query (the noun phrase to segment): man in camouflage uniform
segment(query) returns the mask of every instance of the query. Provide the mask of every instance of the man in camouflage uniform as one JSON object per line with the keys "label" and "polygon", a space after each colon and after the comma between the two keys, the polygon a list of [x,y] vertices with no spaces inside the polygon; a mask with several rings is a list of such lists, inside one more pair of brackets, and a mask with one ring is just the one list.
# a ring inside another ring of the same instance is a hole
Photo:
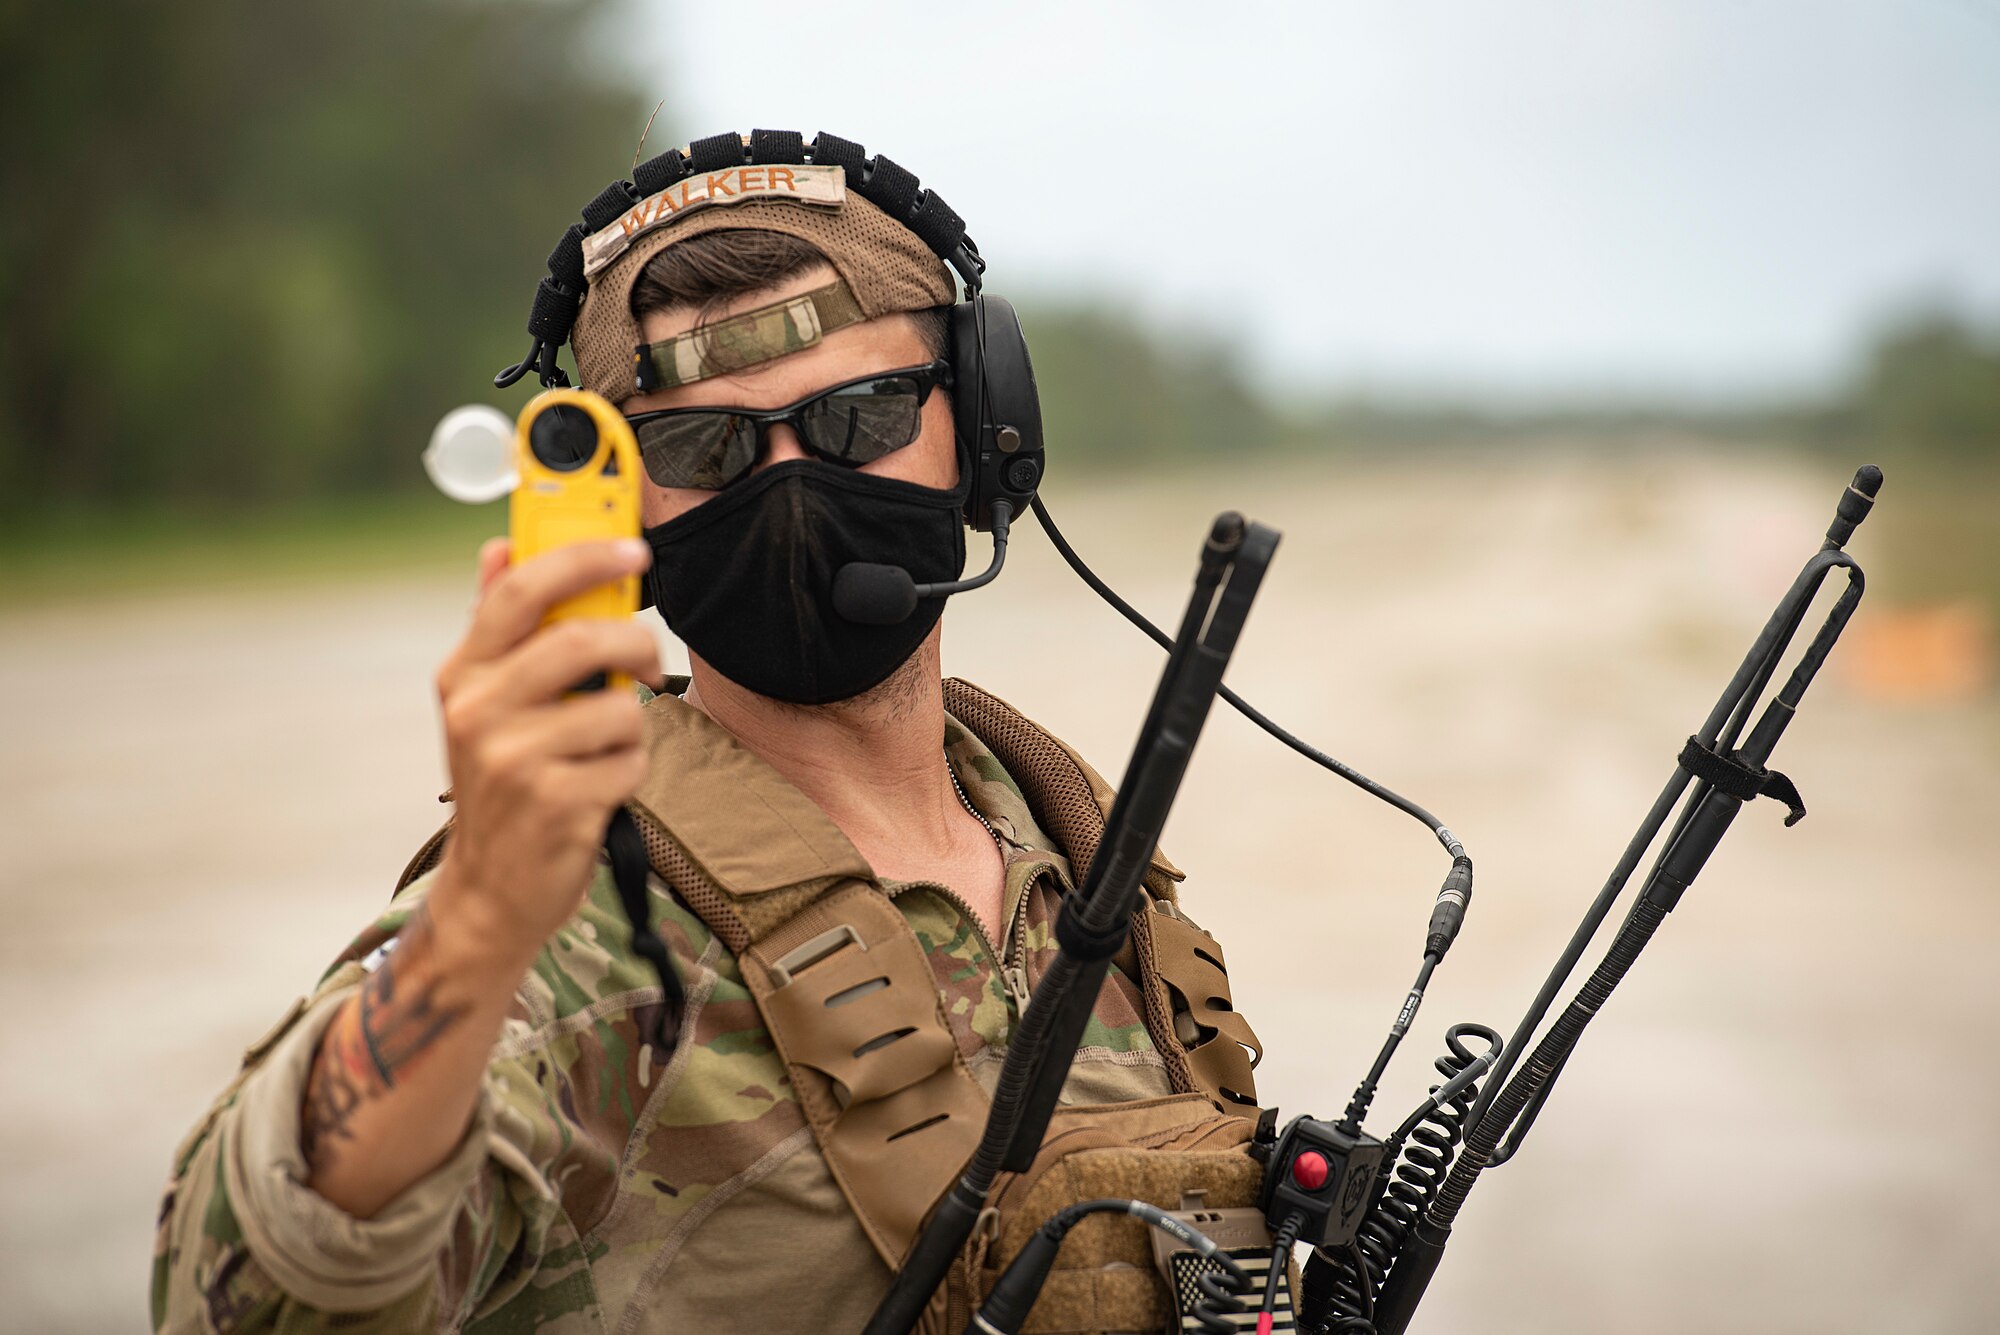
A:
{"label": "man in camouflage uniform", "polygon": [[[950,399],[923,397],[914,439],[850,470],[801,436],[801,420],[767,425],[746,477],[661,486],[675,440],[641,431],[649,543],[581,544],[511,567],[504,540],[486,545],[470,627],[437,676],[456,809],[448,841],[265,1040],[176,1154],[154,1255],[153,1324],[174,1331],[856,1331],[889,1283],[881,1233],[843,1195],[735,950],[656,877],[652,909],[686,994],[677,1043],[653,1042],[662,990],[637,956],[600,848],[608,815],[623,803],[658,813],[708,877],[747,893],[780,893],[856,876],[888,895],[924,948],[957,1064],[989,1092],[1025,999],[1053,953],[1052,922],[1076,875],[1004,764],[946,709],[937,624],[858,692],[805,676],[787,678],[680,602],[691,574],[661,537],[778,473],[803,480],[790,506],[854,473],[885,480],[895,495],[960,494]],[[835,207],[774,197],[696,211],[683,191],[596,267],[573,343],[584,380],[632,416],[696,406],[775,410],[860,378],[939,362],[952,286],[942,264],[901,227],[850,195]],[[1064,1103],[1115,1103],[1186,1095],[1185,1054],[1126,969],[1112,968],[1065,1090]],[[655,601],[690,621],[691,679],[663,680],[650,634],[634,623],[541,621],[565,597],[647,567]],[[654,689],[568,697],[567,686],[601,671],[626,672]],[[635,389],[630,349],[637,340],[654,388]],[[1157,884],[1179,876],[1156,860]]]}

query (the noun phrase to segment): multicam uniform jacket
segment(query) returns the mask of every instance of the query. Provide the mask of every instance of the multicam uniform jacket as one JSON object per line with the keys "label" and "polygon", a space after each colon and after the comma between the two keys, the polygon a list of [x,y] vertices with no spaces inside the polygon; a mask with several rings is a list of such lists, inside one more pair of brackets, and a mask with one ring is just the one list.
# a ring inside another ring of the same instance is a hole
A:
{"label": "multicam uniform jacket", "polygon": [[[664,1064],[640,1037],[661,995],[645,964],[634,955],[609,872],[601,871],[580,912],[548,942],[522,983],[493,1054],[472,1128],[449,1160],[371,1220],[352,1219],[309,1191],[299,1137],[301,1097],[319,1035],[429,888],[428,875],[410,884],[246,1059],[242,1071],[176,1153],[159,1223],[153,1275],[153,1323],[159,1330],[227,1332],[621,1332],[859,1330],[890,1277],[827,1167],[737,961],[704,923],[653,880],[656,918],[688,993],[682,1041]],[[945,755],[971,801],[1000,835],[1005,856],[1005,939],[995,943],[961,899],[941,883],[883,883],[927,954],[953,1038],[972,1075],[990,1092],[1023,999],[1054,954],[1051,925],[1073,873],[1005,768],[976,736],[954,721],[947,724]],[[1141,1101],[1174,1093],[1132,979],[1114,965],[1064,1091],[1065,1104]],[[708,724],[655,751],[655,765],[698,785],[721,731]],[[648,708],[687,709],[667,698]]]}

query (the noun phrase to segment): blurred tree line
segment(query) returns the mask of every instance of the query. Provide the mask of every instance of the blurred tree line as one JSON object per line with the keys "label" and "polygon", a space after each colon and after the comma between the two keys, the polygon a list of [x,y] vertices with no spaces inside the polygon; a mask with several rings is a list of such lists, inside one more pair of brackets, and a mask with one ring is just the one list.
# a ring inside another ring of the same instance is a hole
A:
{"label": "blurred tree line", "polygon": [[[492,372],[522,355],[529,297],[560,229],[608,178],[627,173],[647,99],[607,76],[593,27],[610,0],[314,0],[278,5],[241,0],[95,0],[81,5],[5,8],[0,114],[6,208],[0,219],[0,297],[11,353],[0,366],[0,508],[15,512],[211,502],[227,507],[422,488],[417,452],[442,408],[487,396]],[[1077,463],[1309,444],[1399,445],[1556,427],[1572,438],[1611,440],[1663,423],[1722,437],[1851,442],[1965,459],[2000,449],[2000,332],[1942,315],[1911,317],[1885,330],[1846,391],[1822,403],[1753,412],[1579,411],[1498,414],[1419,403],[1282,403],[1243,374],[1229,348],[1194,329],[1161,330],[1105,303],[1023,299],[1050,436]],[[652,129],[649,152],[686,139],[670,108]]]}
{"label": "blurred tree line", "polygon": [[1877,337],[1862,370],[1846,397],[1825,409],[1812,434],[1833,440],[1866,442],[1891,451],[1932,456],[1941,461],[2000,459],[2000,327],[1982,327],[1949,311],[1923,311],[1892,321]]}
{"label": "blurred tree line", "polygon": [[[649,106],[638,92],[612,81],[590,43],[605,0],[315,0],[277,5],[245,0],[94,0],[86,5],[6,6],[0,112],[8,150],[0,164],[0,303],[12,353],[0,367],[0,508],[16,515],[108,507],[223,509],[424,487],[417,453],[443,408],[488,396],[490,375],[523,354],[528,302],[557,234],[607,179],[624,174]],[[1205,440],[1268,444],[1277,419],[1216,356],[1169,356],[1124,320],[1092,310],[1048,310],[1034,320],[1051,421],[1064,441],[1103,441],[1106,448],[1194,449]],[[650,133],[649,152],[685,141],[670,108]]]}
{"label": "blurred tree line", "polygon": [[[1844,463],[1869,458],[1886,467],[1885,497],[1900,509],[1900,517],[1883,532],[1895,597],[1946,600],[1971,599],[1984,613],[1966,634],[1990,636],[2000,621],[2000,526],[1992,515],[2000,498],[2000,327],[1982,326],[1952,312],[1934,309],[1909,314],[1885,324],[1847,397],[1804,416],[1802,439],[1837,448]],[[1966,649],[1976,663],[1982,650]]]}
{"label": "blurred tree line", "polygon": [[1667,434],[1729,444],[1801,447],[1917,463],[1924,468],[2000,462],[2000,323],[1983,323],[1941,307],[1905,311],[1868,332],[1854,369],[1831,389],[1811,398],[1786,398],[1724,406],[1670,402],[1588,403],[1555,402],[1498,409],[1471,400],[1349,398],[1321,404],[1286,433],[1291,438],[1333,441],[1359,448],[1465,444],[1546,436],[1612,448],[1655,445]]}
{"label": "blurred tree line", "polygon": [[418,451],[441,407],[478,397],[496,369],[522,355],[527,308],[548,251],[573,212],[624,167],[648,108],[634,91],[605,85],[584,48],[601,0],[338,0],[272,4],[249,0],[92,0],[79,4],[4,7],[0,118],[7,150],[0,162],[0,299],[10,351],[0,371],[0,506],[193,499],[270,500],[416,485]]}
{"label": "blurred tree line", "polygon": [[1277,446],[1310,429],[1308,422],[1283,411],[1243,375],[1239,354],[1211,333],[1197,329],[1160,330],[1112,307],[1027,297],[1018,302],[1023,326],[1030,347],[1051,448],[1105,463],[1224,450],[1233,453]]}

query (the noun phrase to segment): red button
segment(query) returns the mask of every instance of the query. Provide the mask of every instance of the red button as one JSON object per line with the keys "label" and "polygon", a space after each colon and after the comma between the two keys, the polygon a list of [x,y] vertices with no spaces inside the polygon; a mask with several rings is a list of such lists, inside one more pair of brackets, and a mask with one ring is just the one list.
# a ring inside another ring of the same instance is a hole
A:
{"label": "red button", "polygon": [[1329,1176],[1329,1165],[1324,1156],[1317,1152],[1308,1150],[1299,1154],[1293,1161],[1291,1172],[1295,1182],[1307,1191],[1317,1191],[1325,1185]]}

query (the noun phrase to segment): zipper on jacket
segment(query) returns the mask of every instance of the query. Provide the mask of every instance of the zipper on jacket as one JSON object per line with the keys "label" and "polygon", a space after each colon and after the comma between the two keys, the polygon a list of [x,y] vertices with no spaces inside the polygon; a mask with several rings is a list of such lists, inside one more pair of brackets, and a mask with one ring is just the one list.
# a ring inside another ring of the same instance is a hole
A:
{"label": "zipper on jacket", "polygon": [[1030,899],[1039,873],[1024,885],[1014,919],[1010,924],[1005,938],[1008,949],[1008,958],[1002,969],[1002,979],[1014,1003],[1016,1023],[1024,1018],[1031,996],[1031,990],[1025,966],[1025,936]]}
{"label": "zipper on jacket", "polygon": [[1009,1036],[1025,1012],[1031,993],[1025,966],[1025,935],[1030,893],[1033,887],[1033,880],[1024,888],[1019,906],[1006,934],[1007,949],[1004,953],[995,947],[979,917],[966,900],[941,882],[924,880],[899,883],[891,898],[896,898],[906,891],[920,888],[938,894],[964,918],[995,969],[1014,1012],[1009,1028]]}
{"label": "zipper on jacket", "polygon": [[961,915],[970,927],[976,939],[997,969],[1001,964],[1001,953],[994,945],[978,916],[964,899],[941,882],[926,880],[899,882],[890,894],[892,900],[909,891],[920,889],[936,893]]}
{"label": "zipper on jacket", "polygon": [[1025,1015],[1032,993],[1023,967],[1016,965],[1009,965],[1002,969],[1002,979],[1008,993],[1013,1001],[1017,1021]]}

